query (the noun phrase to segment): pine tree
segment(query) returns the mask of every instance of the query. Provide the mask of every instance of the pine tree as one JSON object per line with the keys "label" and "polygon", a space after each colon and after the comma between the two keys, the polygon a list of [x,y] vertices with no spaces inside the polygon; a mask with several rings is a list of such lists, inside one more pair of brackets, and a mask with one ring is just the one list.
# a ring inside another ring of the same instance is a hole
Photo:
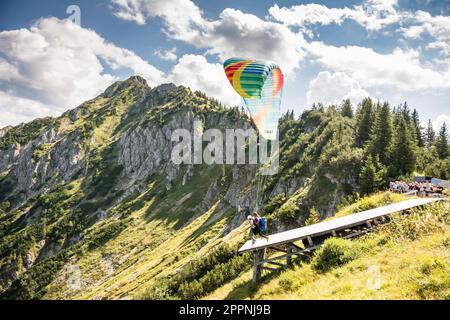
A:
{"label": "pine tree", "polygon": [[372,100],[369,98],[365,98],[362,102],[361,106],[358,110],[356,118],[357,119],[356,132],[356,136],[355,145],[358,147],[363,147],[365,143],[370,137],[371,128],[373,123],[373,116],[374,116]]}
{"label": "pine tree", "polygon": [[321,112],[325,112],[325,110],[324,106],[320,101],[317,105],[317,110]]}
{"label": "pine tree", "polygon": [[424,141],[422,134],[422,127],[420,126],[420,122],[418,113],[416,109],[414,109],[412,115],[412,121],[413,129],[415,132],[415,138],[416,142],[419,147],[424,147],[425,144]]}
{"label": "pine tree", "polygon": [[435,142],[435,132],[433,128],[431,120],[429,118],[425,134],[425,144],[428,149],[431,148],[432,144],[433,146]]}
{"label": "pine tree", "polygon": [[346,99],[342,102],[341,109],[341,115],[346,117],[353,118],[353,112],[351,103],[350,99]]}
{"label": "pine tree", "polygon": [[440,159],[444,159],[448,157],[449,155],[449,149],[446,123],[444,122],[439,131],[439,134],[436,140],[436,148]]}
{"label": "pine tree", "polygon": [[402,118],[399,123],[396,134],[393,144],[392,153],[392,160],[391,162],[395,169],[397,175],[406,175],[411,173],[414,171],[416,163],[416,148],[412,133],[408,125],[406,120]]}
{"label": "pine tree", "polygon": [[385,102],[377,113],[375,119],[373,127],[371,131],[371,137],[368,143],[368,150],[373,157],[378,156],[382,164],[388,164],[389,158],[389,152],[392,142],[393,128],[389,103]]}
{"label": "pine tree", "polygon": [[393,116],[393,123],[395,128],[397,128],[398,127],[401,116],[401,106],[396,106],[398,107],[394,107],[392,112]]}
{"label": "pine tree", "polygon": [[331,104],[327,107],[327,111],[326,112],[331,115],[335,115],[337,112],[337,107],[335,105]]}
{"label": "pine tree", "polygon": [[409,126],[412,121],[411,120],[411,116],[409,107],[406,101],[405,101],[402,107],[400,113],[403,118]]}
{"label": "pine tree", "polygon": [[374,158],[370,155],[368,155],[362,166],[360,170],[359,179],[360,194],[368,194],[376,191],[380,189],[384,182],[384,178],[386,174],[386,168],[380,164],[377,157]]}
{"label": "pine tree", "polygon": [[310,213],[308,217],[305,221],[305,225],[310,225],[315,224],[319,222],[319,215],[316,209],[313,207],[310,211]]}

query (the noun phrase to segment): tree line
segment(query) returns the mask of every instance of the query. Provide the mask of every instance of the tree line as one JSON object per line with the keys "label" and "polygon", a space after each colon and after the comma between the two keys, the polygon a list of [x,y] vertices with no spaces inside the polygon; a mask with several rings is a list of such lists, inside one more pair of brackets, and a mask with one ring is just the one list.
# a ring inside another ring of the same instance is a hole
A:
{"label": "tree line", "polygon": [[[389,180],[401,178],[409,178],[413,172],[445,179],[450,178],[450,160],[449,143],[446,122],[443,123],[437,135],[429,119],[425,129],[421,126],[416,108],[411,111],[406,101],[397,107],[391,108],[388,102],[380,103],[375,103],[369,98],[365,98],[358,107],[355,114],[355,147],[364,149],[364,159],[359,176],[361,193],[365,194],[384,188]],[[353,117],[350,101],[346,99],[341,108],[341,115]]]}
{"label": "tree line", "polygon": [[[359,165],[359,174],[358,178],[360,193],[365,194],[385,189],[389,182],[398,179],[410,179],[413,174],[430,176],[443,179],[450,179],[450,153],[447,123],[443,123],[437,133],[434,129],[430,119],[424,128],[420,122],[417,109],[410,110],[407,101],[393,108],[388,102],[375,102],[370,98],[366,98],[354,109],[349,99],[344,100],[340,105],[331,105],[326,108],[322,103],[313,104],[312,110],[352,119],[355,131],[350,136],[344,137],[345,141],[352,140],[351,152],[363,152],[362,161]],[[282,117],[281,121],[294,120],[293,110],[289,110]]]}

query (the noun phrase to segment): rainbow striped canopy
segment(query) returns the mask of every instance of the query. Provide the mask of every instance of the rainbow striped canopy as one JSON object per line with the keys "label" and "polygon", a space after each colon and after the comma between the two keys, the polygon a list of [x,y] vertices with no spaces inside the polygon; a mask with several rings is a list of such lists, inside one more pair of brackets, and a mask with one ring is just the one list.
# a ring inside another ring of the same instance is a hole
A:
{"label": "rainbow striped canopy", "polygon": [[224,63],[224,69],[228,79],[233,87],[240,96],[247,99],[254,98],[261,98],[262,90],[267,78],[271,75],[271,86],[274,96],[279,92],[283,84],[283,75],[279,67],[275,64],[256,60],[237,58],[229,58]]}
{"label": "rainbow striped canopy", "polygon": [[271,140],[276,139],[281,100],[281,94],[283,83],[283,75],[280,69],[276,64],[252,59],[230,58],[224,62],[224,70],[227,77],[232,86],[239,95],[243,98],[252,119],[261,135],[265,138]]}

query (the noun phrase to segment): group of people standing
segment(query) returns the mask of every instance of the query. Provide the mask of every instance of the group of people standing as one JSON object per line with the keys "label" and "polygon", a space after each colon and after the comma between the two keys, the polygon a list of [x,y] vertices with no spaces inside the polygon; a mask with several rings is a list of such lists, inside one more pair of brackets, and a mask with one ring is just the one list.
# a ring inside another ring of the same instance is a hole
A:
{"label": "group of people standing", "polygon": [[399,192],[404,193],[412,191],[416,191],[418,196],[429,196],[435,194],[441,194],[443,189],[442,187],[437,187],[432,185],[429,181],[425,182],[413,182],[397,181],[393,181],[395,182],[390,182],[389,189],[394,192]]}

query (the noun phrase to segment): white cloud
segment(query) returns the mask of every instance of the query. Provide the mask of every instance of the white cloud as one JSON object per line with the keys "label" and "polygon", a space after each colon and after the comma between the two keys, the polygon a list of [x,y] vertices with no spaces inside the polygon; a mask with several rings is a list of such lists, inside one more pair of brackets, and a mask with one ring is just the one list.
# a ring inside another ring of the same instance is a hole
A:
{"label": "white cloud", "polygon": [[358,82],[342,72],[331,73],[327,71],[321,71],[309,84],[309,89],[306,95],[308,107],[315,103],[321,102],[326,105],[333,104],[338,104],[347,98],[351,100],[353,104],[357,104],[366,97],[370,96],[368,92],[364,90]]}
{"label": "white cloud", "polygon": [[296,5],[288,8],[284,7],[281,8],[276,4],[269,9],[269,13],[272,18],[287,25],[304,27],[315,24],[328,25],[333,23],[340,24],[345,20],[352,20],[358,23],[364,27],[369,31],[380,30],[388,25],[401,21],[403,14],[397,11],[397,0],[365,0],[362,5],[356,5],[352,7],[334,8],[330,8],[326,6],[312,3],[308,4]]}
{"label": "white cloud", "polygon": [[427,34],[434,39],[425,47],[429,49],[440,49],[442,55],[449,55],[450,31],[450,17],[442,15],[433,16],[428,12],[420,10],[413,12],[398,8],[398,0],[366,0],[360,5],[356,5],[351,7],[333,8],[318,4],[312,3],[279,8],[276,4],[269,9],[269,17],[288,26],[299,26],[303,32],[308,34],[312,33],[310,29],[310,25],[323,25],[336,24],[340,25],[344,20],[351,20],[359,24],[364,27],[369,31],[377,31],[394,24],[398,24],[401,26],[397,29],[406,39],[422,39],[423,34]]}
{"label": "white cloud", "polygon": [[190,54],[182,56],[174,67],[169,78],[175,83],[187,86],[194,90],[200,90],[208,95],[216,98],[228,105],[236,105],[240,103],[240,98],[234,91],[224,74],[222,65],[217,63],[208,63],[204,56]]}
{"label": "white cloud", "polygon": [[35,118],[40,118],[48,116],[57,116],[59,113],[43,104],[37,101],[29,99],[23,98],[18,97],[13,94],[6,92],[0,91],[0,128],[10,125],[16,125],[23,122],[27,122]]}
{"label": "white cloud", "polygon": [[443,40],[446,39],[450,39],[450,17],[441,15],[433,16],[428,12],[422,11],[420,10],[415,12],[415,14],[410,17],[411,22],[416,24],[401,29],[404,33],[405,37],[412,38],[417,38],[421,36],[421,34],[426,33],[437,39]]}
{"label": "white cloud", "polygon": [[218,20],[208,23],[201,36],[198,37],[194,43],[200,47],[206,48],[208,54],[217,54],[221,60],[234,56],[251,57],[259,59],[270,60],[279,64],[283,72],[288,75],[296,68],[305,55],[303,48],[306,44],[306,42],[301,34],[292,32],[289,28],[280,24],[263,20],[251,14],[246,14],[238,10],[232,9],[225,9],[220,15]]}
{"label": "white cloud", "polygon": [[424,89],[431,89],[450,88],[450,70],[445,70],[437,71],[422,66],[419,59],[419,52],[415,50],[402,50],[398,48],[391,53],[387,54],[380,54],[369,48],[354,46],[337,47],[325,44],[321,42],[312,42],[309,47],[309,52],[321,63],[329,69],[344,72],[360,83],[364,87],[387,87],[405,92]]}
{"label": "white cloud", "polygon": [[424,31],[424,30],[423,26],[419,25],[414,25],[416,26],[410,26],[407,28],[401,28],[399,29],[403,34],[406,37],[412,39],[419,39]]}
{"label": "white cloud", "polygon": [[157,17],[163,19],[165,30],[169,37],[187,42],[198,48],[206,49],[206,54],[218,55],[221,60],[234,56],[250,57],[273,61],[279,64],[285,74],[289,74],[297,67],[304,56],[303,48],[306,44],[301,33],[294,33],[288,27],[278,23],[263,20],[252,14],[243,13],[239,10],[227,8],[222,12],[217,20],[210,21],[204,18],[200,9],[191,0],[163,1],[125,0],[114,0],[117,16],[125,19],[121,13],[135,17],[137,19],[128,19],[139,23],[141,15],[146,19]]}
{"label": "white cloud", "polygon": [[141,6],[141,1],[129,0],[112,0],[112,2],[116,7],[114,14],[119,18],[129,21],[133,21],[139,25],[144,25],[146,20],[145,15]]}
{"label": "white cloud", "polygon": [[289,7],[291,8],[283,7],[281,8],[276,4],[269,9],[269,13],[272,18],[287,25],[298,26],[302,26],[310,24],[317,24],[326,25],[334,23],[337,24],[341,24],[343,20],[349,17],[353,10],[349,8],[328,8],[327,6],[313,3],[309,4],[305,4]]}
{"label": "white cloud", "polygon": [[168,61],[175,61],[177,60],[176,47],[171,48],[173,49],[167,50],[155,50],[154,54],[160,58],[160,59]]}
{"label": "white cloud", "polygon": [[140,25],[145,24],[147,19],[157,17],[162,18],[166,28],[166,32],[174,38],[183,40],[194,37],[198,34],[197,28],[202,26],[205,22],[202,16],[201,10],[191,0],[172,0],[168,1],[154,0],[112,0],[113,6],[115,11],[114,14],[118,17],[125,20],[133,21]]}
{"label": "white cloud", "polygon": [[432,123],[433,127],[436,132],[440,132],[439,131],[445,121],[448,130],[450,130],[450,115],[442,114],[438,116],[437,116],[433,122]]}
{"label": "white cloud", "polygon": [[[450,40],[448,41],[435,41],[430,43],[425,47],[428,49],[435,49],[439,50],[441,55],[445,57],[446,57],[450,56]],[[450,62],[448,59],[447,62]]]}
{"label": "white cloud", "polygon": [[[118,78],[105,72],[102,63],[114,69],[124,68],[140,74],[146,77],[150,85],[161,83],[165,77],[163,73],[137,56],[131,51],[116,46],[107,42],[92,30],[85,29],[71,22],[59,20],[55,18],[39,19],[30,29],[22,29],[0,32],[0,54],[4,57],[0,61],[0,92],[11,103],[9,113],[17,114],[21,120],[30,120],[37,115],[41,116],[47,114],[54,115],[73,107],[96,95]],[[2,103],[2,116],[6,116],[5,109],[5,103]]]}
{"label": "white cloud", "polygon": [[404,37],[412,39],[420,39],[425,33],[434,39],[425,47],[428,49],[436,49],[440,50],[441,55],[448,56],[450,53],[450,17],[440,15],[432,16],[427,12],[419,10],[415,12],[415,14],[411,16],[410,21],[411,25],[398,29],[403,33]]}

